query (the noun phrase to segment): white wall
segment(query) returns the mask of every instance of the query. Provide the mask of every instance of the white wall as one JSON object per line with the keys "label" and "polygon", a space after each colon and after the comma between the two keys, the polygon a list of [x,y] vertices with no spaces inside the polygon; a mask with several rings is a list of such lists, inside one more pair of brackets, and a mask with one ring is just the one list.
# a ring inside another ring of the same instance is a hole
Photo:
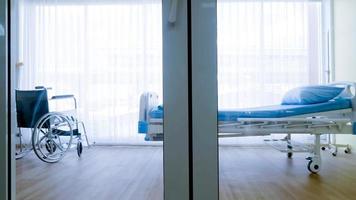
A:
{"label": "white wall", "polygon": [[[356,0],[334,0],[334,21],[335,43],[335,81],[356,81]],[[356,152],[356,136],[347,135],[337,136],[337,143],[351,144],[355,154]]]}

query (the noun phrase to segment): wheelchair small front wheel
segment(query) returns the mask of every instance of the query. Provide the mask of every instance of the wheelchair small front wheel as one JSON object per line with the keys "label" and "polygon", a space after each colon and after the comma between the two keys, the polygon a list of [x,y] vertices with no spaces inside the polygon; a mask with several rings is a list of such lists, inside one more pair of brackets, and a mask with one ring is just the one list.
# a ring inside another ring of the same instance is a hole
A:
{"label": "wheelchair small front wheel", "polygon": [[351,153],[351,149],[352,148],[348,147],[343,151],[347,154],[350,154]]}
{"label": "wheelchair small front wheel", "polygon": [[81,155],[83,151],[83,146],[81,141],[78,141],[77,146],[77,153],[78,157],[81,157]]}
{"label": "wheelchair small front wheel", "polygon": [[293,152],[288,152],[287,155],[288,158],[292,158],[293,154]]}
{"label": "wheelchair small front wheel", "polygon": [[53,163],[57,162],[62,159],[66,151],[70,148],[72,141],[73,136],[72,121],[66,116],[60,113],[54,113],[52,112],[42,116],[37,122],[33,131],[32,136],[32,143],[33,149],[38,158],[43,161],[49,163]]}

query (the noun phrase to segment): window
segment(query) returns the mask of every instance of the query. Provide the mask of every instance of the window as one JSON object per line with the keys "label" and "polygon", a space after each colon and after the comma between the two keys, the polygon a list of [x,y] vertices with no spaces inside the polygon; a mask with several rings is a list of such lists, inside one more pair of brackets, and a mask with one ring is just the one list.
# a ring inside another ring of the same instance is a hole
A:
{"label": "window", "polygon": [[291,88],[302,85],[318,84],[323,81],[322,64],[322,37],[321,14],[321,2],[316,1],[274,0],[220,0],[218,4],[218,78],[219,108],[230,108],[260,106],[280,103],[283,94]]}
{"label": "window", "polygon": [[162,98],[162,21],[161,0],[109,1],[82,1],[78,0],[66,1],[22,0],[20,6],[20,61],[25,64],[20,68],[19,89],[33,89],[37,84],[52,87],[55,94],[75,94],[79,102],[80,118],[86,123],[91,140],[100,143],[120,143],[144,141],[143,135],[137,135],[137,126],[139,107],[139,96],[146,91],[155,91]]}
{"label": "window", "polygon": [[[136,134],[139,108],[139,96],[146,91],[155,91],[162,97],[162,27],[161,0],[110,1],[90,1],[68,0],[56,1],[34,0],[22,0],[20,4],[20,41],[20,61],[25,64],[19,70],[20,74],[18,88],[23,89],[31,89],[38,85],[50,86],[55,90],[51,92],[58,94],[72,93],[76,95],[79,101],[80,117],[87,125],[93,141],[101,143],[142,142],[144,136]],[[321,51],[322,47],[321,2],[316,1],[234,0],[220,0],[218,5],[218,76],[219,108],[243,107],[258,106],[279,103],[283,94],[289,89],[295,86],[320,83],[323,79]]]}

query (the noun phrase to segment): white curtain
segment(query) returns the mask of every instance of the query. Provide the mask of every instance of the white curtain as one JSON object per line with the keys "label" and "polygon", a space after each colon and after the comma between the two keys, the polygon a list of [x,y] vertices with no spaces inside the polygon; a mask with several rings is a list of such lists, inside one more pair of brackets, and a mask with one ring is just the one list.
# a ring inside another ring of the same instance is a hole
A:
{"label": "white curtain", "polygon": [[53,88],[52,94],[73,94],[77,97],[79,106],[79,118],[86,124],[91,142],[102,143],[135,143],[144,141],[143,136],[137,133],[137,127],[139,104],[139,96],[145,91],[156,91],[162,98],[162,49],[161,0],[109,0],[88,1],[82,0],[21,0],[19,13],[20,19],[19,25],[20,61],[25,64],[20,68],[19,89],[33,89],[37,84]]}
{"label": "white curtain", "polygon": [[[143,142],[143,136],[137,134],[137,124],[140,94],[145,91],[156,91],[162,98],[162,37],[161,0],[20,0],[20,21],[19,25],[20,35],[20,61],[25,64],[20,68],[19,89],[32,89],[36,84],[53,87],[52,94],[63,94],[72,93],[76,95],[79,101],[79,116],[87,125],[90,139],[98,143],[134,143]],[[289,0],[218,0],[218,74],[219,108],[234,108],[266,105],[279,103],[282,96],[288,89],[300,85],[315,84],[322,81],[321,51],[321,3],[317,1]]]}
{"label": "white curtain", "polygon": [[218,78],[219,108],[238,108],[276,104],[280,103],[282,96],[287,90],[300,85],[319,84],[322,80],[322,62],[321,58],[322,52],[321,1],[295,0],[218,0]]}
{"label": "white curtain", "polygon": [[[322,64],[322,24],[321,1],[297,0],[218,0],[218,77],[219,109],[230,108],[240,108],[280,104],[282,98],[286,91],[294,87],[320,83],[324,81],[324,76]],[[220,144],[236,145],[253,144],[260,145],[263,141],[263,137],[246,137],[238,138],[221,139]],[[314,139],[308,135],[294,135],[293,139],[304,141]],[[272,135],[273,138],[285,137],[278,135]]]}

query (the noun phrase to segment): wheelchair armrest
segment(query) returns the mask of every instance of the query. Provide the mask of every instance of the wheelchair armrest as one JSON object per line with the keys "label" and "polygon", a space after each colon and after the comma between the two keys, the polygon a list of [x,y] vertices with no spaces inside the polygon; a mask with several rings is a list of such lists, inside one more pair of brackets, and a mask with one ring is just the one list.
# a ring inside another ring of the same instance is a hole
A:
{"label": "wheelchair armrest", "polygon": [[55,100],[68,99],[72,99],[74,102],[74,108],[77,109],[77,101],[74,95],[70,94],[68,95],[58,95],[52,96],[50,100]]}
{"label": "wheelchair armrest", "polygon": [[53,100],[57,99],[61,99],[74,98],[74,95],[55,95],[54,97],[53,95],[51,99],[55,99]]}

